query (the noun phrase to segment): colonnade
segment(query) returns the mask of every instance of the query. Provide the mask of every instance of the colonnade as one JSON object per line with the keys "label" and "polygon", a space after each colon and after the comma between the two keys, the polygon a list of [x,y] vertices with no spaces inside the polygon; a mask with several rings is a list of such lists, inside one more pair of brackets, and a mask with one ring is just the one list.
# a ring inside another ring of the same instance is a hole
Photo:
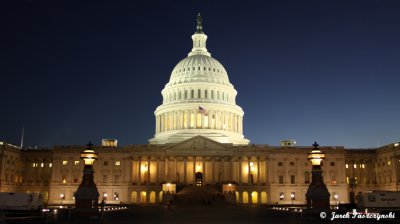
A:
{"label": "colonnade", "polygon": [[131,182],[139,185],[148,184],[159,184],[165,182],[171,182],[181,184],[196,184],[196,174],[201,173],[201,180],[203,184],[212,184],[232,182],[239,184],[252,184],[257,185],[264,184],[268,181],[267,162],[265,159],[255,158],[241,158],[237,157],[233,159],[229,157],[188,157],[179,156],[175,157],[157,158],[147,157],[139,158],[132,161],[132,171]]}
{"label": "colonnade", "polygon": [[156,133],[175,130],[190,129],[212,129],[232,131],[234,132],[243,133],[243,117],[235,113],[223,111],[209,111],[201,113],[199,110],[178,110],[164,113],[156,116]]}

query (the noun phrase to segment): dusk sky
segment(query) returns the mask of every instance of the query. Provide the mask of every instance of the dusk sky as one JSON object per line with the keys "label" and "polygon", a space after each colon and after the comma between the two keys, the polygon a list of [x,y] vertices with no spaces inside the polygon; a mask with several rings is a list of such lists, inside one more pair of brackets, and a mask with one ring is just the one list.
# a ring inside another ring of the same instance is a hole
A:
{"label": "dusk sky", "polygon": [[400,1],[354,1],[348,0],[310,1],[224,1],[220,0],[148,1],[141,3],[134,1],[32,1],[7,1],[0,3],[1,35],[0,140],[19,145],[22,125],[25,127],[25,146],[84,145],[90,140],[98,146],[102,138],[117,138],[120,145],[145,144],[154,136],[155,122],[154,111],[162,102],[161,91],[167,82],[174,67],[192,48],[191,35],[196,31],[196,15],[200,11],[203,17],[203,30],[208,37],[207,46],[213,57],[223,64],[237,92],[237,102],[244,110],[244,136],[256,144],[278,145],[282,139],[295,139],[298,145],[310,145],[316,140],[322,145],[362,148],[374,147],[400,141]]}

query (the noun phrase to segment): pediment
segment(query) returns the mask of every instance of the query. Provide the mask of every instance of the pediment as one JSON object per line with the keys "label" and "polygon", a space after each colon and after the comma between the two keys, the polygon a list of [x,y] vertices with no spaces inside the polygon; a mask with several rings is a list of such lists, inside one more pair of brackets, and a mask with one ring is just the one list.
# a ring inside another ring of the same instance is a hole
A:
{"label": "pediment", "polygon": [[201,136],[196,136],[194,137],[186,140],[176,144],[174,144],[168,147],[167,151],[175,151],[194,150],[204,151],[213,150],[223,150],[228,148],[229,146],[215,141],[205,137]]}

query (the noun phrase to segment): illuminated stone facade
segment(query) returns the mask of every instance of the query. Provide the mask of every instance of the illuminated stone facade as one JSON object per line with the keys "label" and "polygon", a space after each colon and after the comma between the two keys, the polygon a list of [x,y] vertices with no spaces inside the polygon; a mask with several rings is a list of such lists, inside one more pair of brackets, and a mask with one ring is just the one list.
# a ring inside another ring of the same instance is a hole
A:
{"label": "illuminated stone facade", "polygon": [[[94,165],[94,180],[100,194],[99,200],[105,199],[106,203],[160,203],[163,193],[162,183],[175,183],[178,190],[185,186],[208,185],[213,186],[222,192],[223,184],[231,184],[228,189],[234,189],[237,202],[244,204],[306,204],[305,195],[311,180],[311,163],[307,159],[307,154],[313,147],[295,147],[293,139],[280,146],[252,145],[243,135],[243,111],[235,102],[237,92],[229,81],[225,68],[207,51],[205,44],[207,37],[203,32],[200,19],[196,33],[192,36],[193,48],[188,57],[179,62],[172,72],[170,80],[162,91],[163,103],[155,111],[156,124],[154,137],[149,144],[118,147],[115,139],[104,139],[102,146],[95,146],[94,150],[98,153],[98,159]],[[4,142],[0,142],[0,192],[42,192],[48,204],[74,204],[74,194],[82,180],[83,165],[79,155],[84,146],[55,146],[51,148],[23,149]],[[354,191],[389,190],[397,190],[400,179],[399,156],[400,145],[397,143],[374,149],[346,149],[342,147],[319,147],[327,155],[322,167],[324,179],[331,196],[330,203],[334,205],[340,202],[348,202],[350,189],[348,182],[353,178],[358,180]]]}
{"label": "illuminated stone facade", "polygon": [[[141,145],[121,147],[93,147],[99,154],[99,159],[94,165],[96,184],[100,193],[100,200],[105,193],[107,203],[159,203],[162,196],[162,183],[175,183],[179,186],[196,185],[196,173],[202,173],[202,185],[220,186],[225,183],[231,183],[235,185],[238,202],[246,204],[292,204],[291,195],[294,194],[293,204],[305,204],[305,196],[311,177],[311,163],[307,159],[307,154],[313,147],[275,147],[264,145],[235,146],[231,144],[222,144],[204,137],[199,136],[176,144],[162,145]],[[84,146],[74,146],[54,147],[50,149],[30,149],[22,150],[3,141],[0,145],[1,181],[0,192],[42,192],[50,204],[74,204],[73,196],[81,182],[83,165],[79,155]],[[345,149],[341,147],[319,147],[327,154],[322,167],[324,180],[331,195],[331,204],[334,205],[339,202],[348,202],[350,189],[347,181],[352,178],[357,178],[356,193],[377,190],[397,190],[400,179],[399,158],[396,151],[400,150],[400,145],[391,144],[377,149]],[[65,198],[59,198],[63,194]]]}

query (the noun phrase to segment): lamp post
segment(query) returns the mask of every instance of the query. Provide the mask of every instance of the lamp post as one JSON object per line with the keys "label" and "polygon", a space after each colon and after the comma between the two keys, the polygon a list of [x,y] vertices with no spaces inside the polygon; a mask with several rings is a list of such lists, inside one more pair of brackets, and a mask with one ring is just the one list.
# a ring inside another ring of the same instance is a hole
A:
{"label": "lamp post", "polygon": [[94,182],[94,174],[93,165],[95,161],[98,157],[96,152],[92,149],[92,145],[90,141],[86,146],[85,150],[81,152],[81,157],[84,161],[83,177],[82,181],[77,190],[75,196],[76,200],[75,201],[75,207],[76,213],[81,216],[85,216],[90,217],[88,216],[98,215],[98,209],[97,209],[99,194],[95,183]]}
{"label": "lamp post", "polygon": [[291,193],[291,198],[292,204],[293,206],[293,201],[295,197],[294,193]]}
{"label": "lamp post", "polygon": [[338,198],[338,194],[335,194],[334,196],[337,206],[337,210],[338,208],[338,203],[339,205]]}
{"label": "lamp post", "polygon": [[63,206],[63,201],[65,198],[65,196],[62,192],[60,195],[60,208],[64,207]]}
{"label": "lamp post", "polygon": [[108,194],[106,193],[104,193],[103,196],[104,205],[106,205],[106,202]]}
{"label": "lamp post", "polygon": [[325,157],[325,153],[324,153],[318,149],[318,145],[316,141],[313,145],[314,149],[308,153],[308,158],[312,163],[312,181],[310,184],[306,194],[307,206],[310,210],[311,208],[319,210],[329,209],[330,205],[329,204],[330,193],[328,191],[323,179],[322,175],[321,162]]}

